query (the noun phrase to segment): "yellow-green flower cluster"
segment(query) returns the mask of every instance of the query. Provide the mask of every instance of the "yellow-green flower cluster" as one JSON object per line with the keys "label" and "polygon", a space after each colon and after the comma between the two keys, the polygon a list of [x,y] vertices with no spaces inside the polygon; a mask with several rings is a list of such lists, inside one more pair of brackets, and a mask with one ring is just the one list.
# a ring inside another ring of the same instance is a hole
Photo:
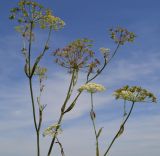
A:
{"label": "yellow-green flower cluster", "polygon": [[122,45],[126,42],[133,42],[136,36],[133,32],[129,32],[127,29],[119,27],[118,27],[114,29],[110,29],[109,32],[110,30],[110,34],[111,40],[112,38],[115,42],[116,43]]}
{"label": "yellow-green flower cluster", "polygon": [[37,66],[34,74],[37,75],[45,75],[45,74],[47,71],[47,69],[43,67]]}
{"label": "yellow-green flower cluster", "polygon": [[43,67],[37,66],[35,70],[34,75],[40,76],[39,77],[40,81],[41,80],[46,78],[46,75],[47,69]]}
{"label": "yellow-green flower cluster", "polygon": [[119,89],[114,92],[114,97],[115,95],[116,99],[121,99],[134,102],[156,102],[156,98],[153,93],[150,92],[145,89],[142,88],[138,86],[134,86],[130,87],[128,86],[124,86],[124,87]]}
{"label": "yellow-green flower cluster", "polygon": [[84,91],[85,90],[90,93],[101,92],[105,90],[105,87],[100,84],[94,83],[88,83],[83,85],[77,90],[82,91]]}
{"label": "yellow-green flower cluster", "polygon": [[[60,126],[61,125],[55,124],[50,126],[44,130],[43,135],[44,137],[48,135],[54,137],[56,135],[57,135],[63,131],[61,130]],[[56,128],[58,127],[58,129]],[[57,129],[57,132],[56,130]]]}
{"label": "yellow-green flower cluster", "polygon": [[56,30],[63,28],[65,24],[63,20],[62,20],[58,17],[54,16],[51,10],[49,9],[45,9],[43,6],[36,2],[27,0],[20,0],[17,7],[11,9],[11,14],[9,18],[12,20],[15,19],[17,19],[18,23],[22,25],[25,28],[23,29],[28,29],[28,25],[29,26],[31,22],[33,27],[35,27],[35,25],[41,26],[39,27],[43,29],[50,27],[49,28]]}
{"label": "yellow-green flower cluster", "polygon": [[54,16],[51,11],[52,10],[47,10],[45,15],[41,18],[40,22],[40,26],[43,30],[44,29],[47,27],[51,27],[55,30],[57,30],[63,28],[65,24],[65,22],[58,17]]}

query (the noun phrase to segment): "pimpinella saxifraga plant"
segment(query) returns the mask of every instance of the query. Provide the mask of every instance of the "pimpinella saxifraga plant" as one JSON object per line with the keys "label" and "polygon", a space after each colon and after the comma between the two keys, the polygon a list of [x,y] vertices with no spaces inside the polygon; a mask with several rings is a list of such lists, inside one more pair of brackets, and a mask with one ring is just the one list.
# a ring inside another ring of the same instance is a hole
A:
{"label": "pimpinella saxifraga plant", "polygon": [[[97,59],[96,54],[92,49],[93,44],[91,40],[85,38],[83,39],[79,39],[72,42],[63,48],[61,50],[60,48],[53,52],[53,56],[55,57],[55,62],[59,65],[64,68],[72,75],[71,77],[70,84],[68,90],[67,95],[61,108],[61,114],[56,124],[61,125],[65,114],[72,110],[73,109],[75,105],[77,100],[83,91],[81,90],[80,89],[77,95],[71,103],[70,103],[68,107],[67,104],[69,100],[76,85],[78,79],[79,71],[85,71],[86,77],[86,81],[83,83],[86,85],[99,76],[106,67],[107,65],[113,58],[122,44],[120,43],[121,38],[126,36],[126,34],[125,33],[120,36],[119,37],[119,42],[116,42],[116,47],[115,49],[111,54],[110,49],[106,48],[100,48],[100,51],[102,55],[103,61],[101,61],[101,62]],[[49,150],[48,155],[50,155],[52,151],[53,146],[55,142],[56,136],[56,132],[52,139]],[[128,40],[129,43],[133,41],[132,40]],[[60,128],[57,126],[56,131]],[[124,40],[123,43],[128,42],[125,40]],[[119,32],[114,33],[118,35]]]}
{"label": "pimpinella saxifraga plant", "polygon": [[[128,42],[133,42],[135,37],[134,33],[120,27],[110,29],[110,38],[115,42],[116,46],[115,50],[113,51],[108,48],[102,47],[98,53],[93,50],[93,41],[89,39],[85,38],[75,40],[70,43],[63,48],[59,48],[51,52],[54,58],[55,63],[64,68],[67,72],[71,76],[69,85],[65,99],[61,106],[60,115],[56,123],[53,124],[44,130],[43,137],[48,135],[51,137],[51,141],[47,155],[50,156],[54,145],[56,142],[59,146],[61,151],[61,155],[64,156],[64,150],[62,145],[58,137],[59,133],[61,133],[61,129],[65,115],[65,114],[70,112],[75,106],[78,99],[83,91],[86,90],[91,94],[91,104],[90,117],[92,121],[96,142],[96,156],[100,156],[99,141],[99,137],[103,129],[101,128],[97,130],[95,121],[96,117],[96,113],[94,109],[93,96],[96,92],[105,90],[105,88],[99,84],[91,82],[97,78],[107,66],[116,54],[120,46],[121,46]],[[40,148],[40,138],[43,115],[43,112],[46,107],[41,101],[41,97],[45,87],[44,82],[47,78],[46,74],[47,70],[46,68],[40,66],[40,63],[45,54],[50,48],[49,43],[51,36],[51,32],[59,30],[63,28],[65,24],[63,20],[53,14],[52,10],[47,9],[38,3],[31,0],[20,0],[15,8],[11,9],[10,19],[18,21],[18,26],[15,27],[16,31],[19,32],[22,37],[23,41],[22,53],[24,57],[25,61],[24,70],[29,82],[30,93],[31,99],[33,116],[34,126],[36,134],[37,156],[40,156],[41,151]],[[134,105],[134,103],[147,101],[149,98],[153,102],[157,101],[156,100],[155,96],[151,93],[139,87],[127,87],[127,86],[123,88],[116,91],[114,95],[115,95],[117,99],[122,99],[126,102],[132,102],[132,106],[130,111],[125,113],[124,120],[120,127],[120,129],[111,143],[109,147],[106,151],[104,155],[105,156],[108,152],[114,142],[122,133],[124,129],[124,126],[128,119],[130,115]],[[36,37],[35,31],[48,31],[48,36],[42,48],[44,48],[38,54],[35,59],[35,55],[33,52],[33,44],[35,44]],[[71,97],[76,88],[79,74],[83,74],[86,76],[86,80],[78,90],[77,94],[70,103]],[[33,78],[37,78],[39,85],[39,96],[37,97],[34,96],[33,85]],[[99,56],[101,53],[101,59]]]}
{"label": "pimpinella saxifraga plant", "polygon": [[[49,43],[51,35],[52,30],[58,30],[64,27],[65,24],[63,20],[62,20],[58,17],[54,15],[50,9],[47,9],[38,3],[33,1],[21,0],[20,2],[19,0],[17,7],[11,9],[11,13],[10,18],[12,20],[16,20],[18,24],[20,25],[16,26],[16,30],[20,33],[23,39],[23,45],[22,52],[24,56],[25,60],[25,64],[24,69],[27,77],[29,81],[30,94],[31,98],[32,108],[33,113],[34,125],[36,133],[37,141],[37,156],[40,156],[40,131],[42,122],[43,112],[45,105],[41,104],[41,95],[43,91],[44,87],[43,80],[47,77],[45,76],[46,70],[46,69],[42,67],[39,66],[39,64],[44,55],[49,48]],[[44,44],[43,49],[39,54],[35,60],[33,60],[32,56],[34,55],[32,50],[32,46],[36,37],[34,32],[37,28],[44,29],[48,30],[48,35],[47,39]],[[36,110],[36,108],[35,103],[36,103],[33,91],[33,87],[32,83],[33,77],[38,77],[39,82],[40,86],[40,93],[39,97],[37,97],[38,110]]]}

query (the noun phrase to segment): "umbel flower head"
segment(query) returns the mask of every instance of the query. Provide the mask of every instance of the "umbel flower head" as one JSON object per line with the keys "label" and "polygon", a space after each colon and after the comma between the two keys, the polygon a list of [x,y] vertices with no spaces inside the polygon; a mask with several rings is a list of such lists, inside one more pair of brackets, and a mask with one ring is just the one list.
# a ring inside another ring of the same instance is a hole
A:
{"label": "umbel flower head", "polygon": [[103,47],[99,49],[102,54],[106,60],[109,60],[110,49],[109,48],[105,48]]}
{"label": "umbel flower head", "polygon": [[17,7],[11,9],[11,13],[10,17],[11,21],[13,19],[17,19],[18,23],[22,25],[24,29],[26,31],[25,29],[28,29],[28,24],[32,22],[34,27],[36,25],[34,24],[38,24],[40,27],[40,28],[44,29],[49,27],[55,30],[57,30],[61,28],[65,25],[64,21],[62,20],[58,17],[54,16],[51,10],[47,9],[46,9],[41,5],[38,3],[31,0],[20,0]]}
{"label": "umbel flower head", "polygon": [[78,90],[79,92],[80,90],[80,92],[85,90],[90,93],[101,92],[105,90],[105,87],[100,84],[94,83],[89,83],[82,85]]}
{"label": "umbel flower head", "polygon": [[[44,137],[48,135],[54,137],[56,135],[57,135],[63,131],[61,130],[60,126],[61,125],[55,124],[50,126],[44,130],[43,135]],[[56,132],[56,130],[58,126],[58,130]]]}
{"label": "umbel flower head", "polygon": [[95,54],[94,53],[91,49],[92,45],[92,40],[90,40],[85,38],[83,39],[78,39],[72,42],[68,45],[65,47],[61,49],[58,49],[52,53],[56,57],[55,62],[61,66],[67,68],[69,72],[72,72],[73,70],[86,69],[90,73],[92,73],[95,68],[97,68],[98,64],[100,64],[99,60],[95,58]]}
{"label": "umbel flower head", "polygon": [[116,43],[122,45],[126,42],[133,42],[136,36],[133,32],[129,32],[127,29],[119,27],[118,27],[114,29],[110,29],[109,32],[110,30],[110,36],[115,42]]}
{"label": "umbel flower head", "polygon": [[129,85],[125,86],[119,89],[114,92],[114,97],[115,95],[116,99],[121,99],[134,102],[156,102],[156,98],[153,93],[150,92],[145,89],[142,88],[138,86],[134,86],[130,87],[128,86]]}
{"label": "umbel flower head", "polygon": [[37,66],[35,70],[34,75],[40,76],[39,77],[39,79],[45,79],[47,77],[45,75],[47,71],[47,69],[43,67]]}

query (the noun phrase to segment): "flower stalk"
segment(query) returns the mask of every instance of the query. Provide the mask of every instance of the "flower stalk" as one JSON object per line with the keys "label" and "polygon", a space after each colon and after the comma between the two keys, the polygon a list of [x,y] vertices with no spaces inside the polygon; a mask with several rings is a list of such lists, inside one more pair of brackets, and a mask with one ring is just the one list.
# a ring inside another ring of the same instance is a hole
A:
{"label": "flower stalk", "polygon": [[[125,118],[121,125],[120,126],[119,130],[118,131],[115,136],[111,142],[109,146],[104,154],[104,156],[106,156],[110,150],[112,146],[115,141],[124,131],[124,127],[128,120],[132,112],[133,108],[135,104],[135,103],[142,102],[150,102],[154,103],[156,102],[156,98],[154,94],[145,89],[142,88],[138,86],[131,86],[131,87],[127,85],[119,89],[117,89],[114,93],[114,95],[117,100],[120,99],[124,100],[124,113],[123,117]],[[128,101],[132,103],[131,107],[129,111],[128,116],[125,110],[126,101]],[[126,115],[126,119],[125,117]]]}
{"label": "flower stalk", "polygon": [[[69,99],[70,99],[71,93],[72,90],[74,86],[73,85],[75,73],[75,69],[72,74],[71,81],[70,79],[70,83],[67,93],[67,95],[63,104],[61,108],[61,113],[59,119],[57,123],[59,125],[61,125],[61,123],[65,113],[64,114],[66,107],[66,105]],[[55,142],[56,137],[56,133],[55,134],[55,136],[54,134],[49,148],[47,156],[50,156],[52,151],[53,146]],[[55,130],[55,133],[59,128],[59,126],[57,126]]]}
{"label": "flower stalk", "polygon": [[[48,46],[52,30],[56,30],[61,29],[65,25],[64,21],[60,19],[60,18],[53,15],[51,10],[47,9],[46,9],[41,5],[31,0],[20,0],[18,3],[17,7],[11,9],[11,14],[9,18],[12,20],[16,19],[19,25],[17,26],[16,27],[16,31],[20,33],[23,39],[23,43],[24,47],[23,46],[22,52],[25,58],[25,68],[24,66],[26,76],[28,77],[29,83],[30,94],[32,106],[33,119],[34,123],[34,127],[36,132],[37,152],[37,156],[40,156],[40,130],[41,128],[43,111],[45,107],[46,106],[42,105],[41,106],[40,97],[38,97],[37,96],[38,110],[38,116],[36,113],[35,100],[33,90],[33,86],[32,82],[33,78],[36,74],[35,73],[37,72],[37,68],[40,69],[38,66],[41,60],[46,52],[49,48],[49,46]],[[43,51],[41,52],[34,62],[32,67],[31,60],[31,58],[32,44],[35,38],[33,30],[37,27],[36,26],[42,29],[49,29],[49,33],[46,40]],[[42,93],[44,87],[40,86],[40,95],[41,97],[41,91]],[[26,49],[26,42],[28,43],[28,47]],[[40,81],[42,81],[43,77],[39,78],[41,79]],[[43,72],[39,74],[43,75],[44,73]]]}
{"label": "flower stalk", "polygon": [[107,156],[108,153],[116,139],[123,133],[124,129],[124,127],[132,112],[135,102],[132,102],[132,105],[128,114],[126,118],[121,125],[118,131],[115,136],[111,142],[109,146],[104,154],[104,156]]}
{"label": "flower stalk", "polygon": [[96,116],[95,112],[94,111],[93,98],[93,93],[91,93],[91,105],[90,116],[92,123],[93,127],[96,140],[96,156],[97,156],[101,155],[99,153],[99,142],[98,138],[99,138],[96,128],[95,120]]}

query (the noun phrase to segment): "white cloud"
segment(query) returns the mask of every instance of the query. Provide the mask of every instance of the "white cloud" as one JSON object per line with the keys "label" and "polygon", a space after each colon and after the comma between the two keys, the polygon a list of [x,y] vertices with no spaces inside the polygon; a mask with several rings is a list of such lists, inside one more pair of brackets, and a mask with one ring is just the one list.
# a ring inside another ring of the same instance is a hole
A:
{"label": "white cloud", "polygon": [[[0,146],[1,148],[0,155],[11,156],[9,155],[18,156],[34,156],[33,151],[35,151],[35,140],[32,117],[32,111],[29,96],[28,83],[26,80],[16,81],[20,79],[17,78],[10,86],[5,86],[0,92],[0,98],[3,103],[0,108],[1,109],[0,130]],[[158,53],[154,54],[148,54],[144,57],[143,61],[136,56],[133,56],[131,60],[119,60],[110,68],[108,72],[105,72],[95,81],[103,84],[107,87],[107,91],[104,93],[95,95],[95,107],[99,114],[97,114],[97,118],[101,117],[102,121],[98,123],[98,126],[104,126],[105,128],[102,134],[102,138],[106,138],[105,140],[101,140],[103,144],[102,147],[104,150],[104,144],[110,141],[115,133],[115,131],[119,126],[119,121],[117,117],[119,106],[113,106],[109,104],[113,101],[112,92],[113,88],[119,86],[123,83],[134,83],[138,82],[151,89],[153,92],[158,90],[157,81],[153,84],[154,80],[160,75],[157,72],[160,66]],[[156,115],[156,114],[140,115],[140,112],[136,112],[134,118],[130,120],[122,137],[118,139],[110,153],[111,156],[115,155],[124,156],[122,155],[136,156],[134,155],[157,156],[159,153],[160,136],[159,133],[160,127],[159,122],[160,116]],[[87,156],[94,155],[94,139],[89,118],[83,118],[89,112],[90,106],[90,97],[87,93],[83,93],[83,95],[79,98],[76,106],[70,114],[66,115],[64,124],[68,124],[64,129],[61,139],[64,144],[66,155]],[[46,109],[44,112],[44,122],[43,127],[45,127],[52,123],[56,122],[58,118],[61,106],[64,100],[66,92],[68,86],[69,76],[60,71],[50,75],[46,83],[46,87],[43,99],[44,104],[48,104]],[[12,72],[17,72],[17,68],[20,71],[19,65],[23,62],[18,56],[18,60],[14,55],[10,55],[8,61],[7,70],[6,72],[3,68],[4,74],[2,77],[1,81],[10,76]],[[48,148],[48,144],[49,138],[44,138],[42,145],[42,155],[45,155]],[[159,106],[154,107],[150,106],[147,106],[147,112],[154,111],[160,108]],[[77,86],[80,86],[83,82],[84,78],[80,77],[80,81]],[[13,65],[14,61],[20,61],[21,63],[15,66]],[[112,115],[113,119],[108,117],[108,115]],[[56,155],[59,155],[57,148],[56,150]],[[35,84],[35,91],[38,86]],[[6,56],[1,58],[6,60]],[[2,51],[1,52],[1,56],[3,56]],[[74,96],[77,92],[75,90]],[[9,55],[9,51],[6,55]],[[13,62],[9,62],[13,59]]]}

